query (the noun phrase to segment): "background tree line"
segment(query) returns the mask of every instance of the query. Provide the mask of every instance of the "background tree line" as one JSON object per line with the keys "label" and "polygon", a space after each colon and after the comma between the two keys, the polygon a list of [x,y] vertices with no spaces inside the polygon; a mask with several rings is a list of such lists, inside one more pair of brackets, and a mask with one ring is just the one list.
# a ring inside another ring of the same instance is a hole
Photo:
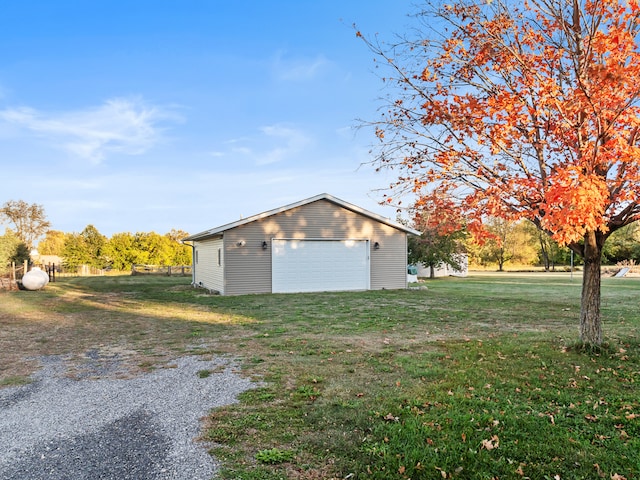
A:
{"label": "background tree line", "polygon": [[[445,217],[439,216],[437,227],[425,221],[424,214],[416,214],[412,226],[424,233],[420,237],[410,236],[409,241],[409,263],[419,262],[432,269],[447,265],[458,269],[459,254],[467,253],[469,268],[494,268],[501,271],[508,267],[542,267],[549,272],[571,264],[571,250],[567,247],[561,247],[558,243],[527,220],[509,221],[498,218],[491,218],[486,221],[486,229],[489,235],[480,242],[465,230],[464,226],[441,228],[448,223]],[[635,222],[618,230],[607,239],[603,249],[603,263],[611,265],[626,263],[640,265],[640,227]],[[574,256],[574,265],[581,265],[582,257]]]}
{"label": "background tree line", "polygon": [[170,265],[191,265],[191,247],[180,242],[189,233],[174,229],[163,235],[153,232],[138,232],[134,234],[128,232],[116,233],[110,239],[103,235],[91,224],[79,233],[68,233],[51,229],[42,206],[25,202],[10,200],[0,207],[0,223],[10,225],[0,237],[0,270],[4,270],[14,262],[18,264],[31,260],[31,251],[37,247],[38,255],[54,255],[62,258],[64,267],[72,269],[85,265],[101,269],[130,270],[133,264]]}
{"label": "background tree line", "polygon": [[133,264],[168,265],[191,265],[191,247],[180,243],[180,239],[189,235],[185,232],[174,229],[163,235],[153,232],[139,232],[135,233],[125,232],[117,233],[109,238],[103,235],[92,225],[88,225],[81,233],[69,233],[53,230],[47,231],[44,238],[38,243],[38,254],[43,255],[57,255],[63,258],[65,267],[70,268],[75,268],[81,265],[86,265],[97,268],[107,268],[117,270],[130,270]]}

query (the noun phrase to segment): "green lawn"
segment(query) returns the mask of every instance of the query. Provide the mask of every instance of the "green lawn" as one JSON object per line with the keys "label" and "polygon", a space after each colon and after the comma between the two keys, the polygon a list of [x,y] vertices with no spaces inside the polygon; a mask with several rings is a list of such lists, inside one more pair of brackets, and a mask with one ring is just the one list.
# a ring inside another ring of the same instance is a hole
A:
{"label": "green lawn", "polygon": [[640,278],[603,279],[603,311],[606,346],[599,352],[582,352],[576,343],[581,279],[562,275],[504,275],[476,275],[463,279],[442,279],[426,282],[427,289],[416,290],[229,297],[210,296],[188,286],[188,280],[158,277],[108,277],[64,280],[40,292],[0,292],[0,382],[11,384],[23,382],[36,365],[24,359],[39,354],[69,354],[82,369],[82,352],[92,348],[110,349],[128,357],[132,372],[157,367],[172,356],[188,353],[235,356],[244,373],[262,382],[241,396],[239,403],[212,412],[203,430],[203,439],[211,441],[212,454],[223,462],[222,479],[405,479],[458,478],[605,479],[640,478]]}

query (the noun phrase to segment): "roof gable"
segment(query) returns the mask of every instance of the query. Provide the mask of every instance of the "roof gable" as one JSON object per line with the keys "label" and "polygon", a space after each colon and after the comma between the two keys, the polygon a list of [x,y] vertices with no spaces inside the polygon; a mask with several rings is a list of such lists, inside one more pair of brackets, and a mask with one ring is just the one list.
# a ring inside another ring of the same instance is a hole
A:
{"label": "roof gable", "polygon": [[317,201],[324,200],[331,202],[346,209],[367,217],[401,231],[412,234],[420,235],[420,232],[384,217],[339,199],[326,193],[323,193],[295,203],[287,205],[252,216],[186,237],[182,241],[195,241],[204,239],[223,234],[224,232],[243,225],[297,208]]}

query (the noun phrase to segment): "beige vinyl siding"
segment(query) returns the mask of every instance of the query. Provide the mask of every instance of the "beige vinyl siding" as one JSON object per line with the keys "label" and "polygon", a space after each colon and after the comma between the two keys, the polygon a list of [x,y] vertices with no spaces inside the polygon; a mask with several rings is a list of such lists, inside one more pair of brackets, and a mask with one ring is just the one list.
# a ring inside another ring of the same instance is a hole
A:
{"label": "beige vinyl siding", "polygon": [[[383,240],[372,240],[371,245],[371,261],[370,265],[371,277],[371,289],[402,289],[407,287],[407,235],[391,227],[382,224],[378,224],[381,234],[377,236]],[[376,250],[374,244],[378,241],[381,246]]]}
{"label": "beige vinyl siding", "polygon": [[[271,251],[270,238],[265,236],[263,232],[252,223],[225,232],[225,257],[226,261],[225,268],[227,289],[224,294],[231,295],[258,293],[271,293]],[[262,248],[263,241],[267,242],[268,246],[266,250]]]}
{"label": "beige vinyl siding", "polygon": [[[209,239],[205,241],[195,242],[195,250],[197,253],[197,263],[195,263],[195,270],[194,281],[196,285],[201,285],[205,288],[218,291],[222,294],[226,293],[224,287],[224,270],[225,262],[222,236],[213,239]],[[221,251],[220,261],[221,265],[218,264],[218,251]]]}
{"label": "beige vinyl siding", "polygon": [[[319,239],[317,238],[370,240],[370,255],[371,289],[393,289],[406,288],[406,234],[401,231],[326,200],[320,200],[236,227],[224,232],[226,285],[225,294],[271,293],[271,239],[276,238]],[[267,242],[268,249],[262,250],[262,242]],[[375,242],[380,243],[380,248],[374,251]]]}

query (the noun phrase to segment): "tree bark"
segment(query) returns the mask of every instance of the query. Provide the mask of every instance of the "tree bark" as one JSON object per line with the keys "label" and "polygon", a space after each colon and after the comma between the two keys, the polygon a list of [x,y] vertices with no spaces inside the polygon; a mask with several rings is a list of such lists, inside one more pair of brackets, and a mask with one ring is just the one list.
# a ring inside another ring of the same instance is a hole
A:
{"label": "tree bark", "polygon": [[541,253],[544,269],[548,272],[550,268],[550,264],[549,253],[546,247],[544,235],[545,237],[547,233],[541,232],[543,231],[538,230],[538,237],[540,245]]}
{"label": "tree bark", "polygon": [[587,232],[584,237],[583,257],[584,261],[584,270],[581,301],[580,328],[580,339],[582,343],[588,346],[600,346],[602,343],[602,334],[600,304],[601,304],[601,267],[602,247],[604,243],[604,237],[598,232]]}

